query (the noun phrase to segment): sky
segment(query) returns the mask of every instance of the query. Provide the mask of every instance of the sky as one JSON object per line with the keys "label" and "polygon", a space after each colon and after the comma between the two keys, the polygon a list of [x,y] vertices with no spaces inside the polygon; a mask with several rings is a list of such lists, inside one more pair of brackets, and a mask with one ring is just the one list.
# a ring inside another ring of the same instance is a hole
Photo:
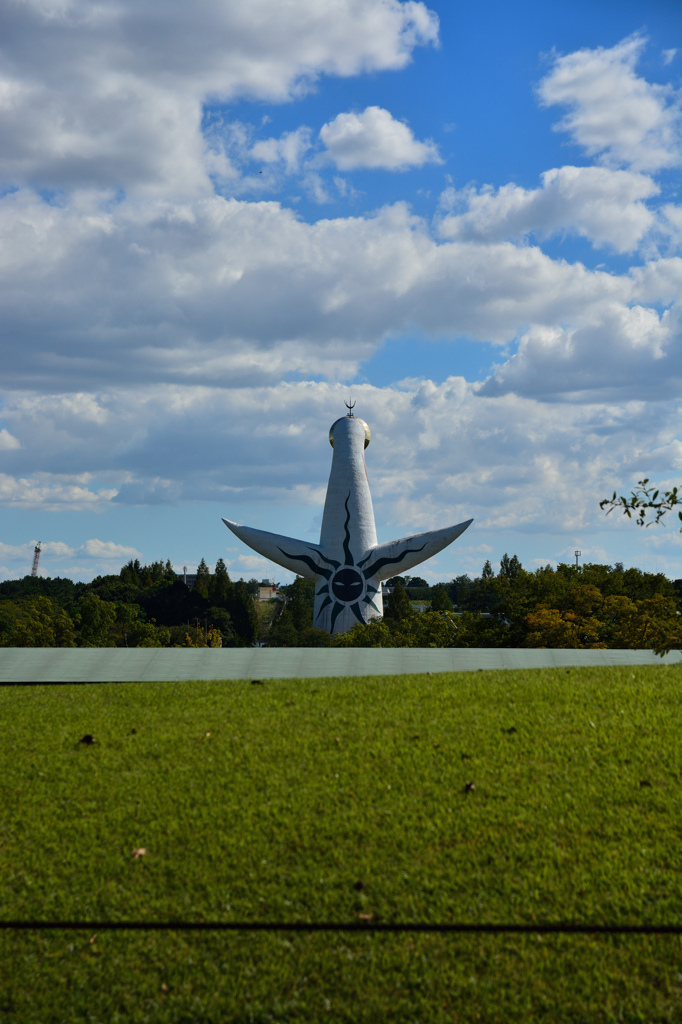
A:
{"label": "sky", "polygon": [[668,488],[681,483],[680,399],[680,75],[682,67],[682,8],[667,0],[417,2],[413,0],[194,0],[4,0],[0,41],[0,345],[0,580],[28,573],[35,543],[42,540],[40,574],[86,580],[118,570],[129,559],[170,559],[178,570],[224,558],[232,577],[292,579],[229,535],[220,517],[317,542],[331,455],[327,434],[351,394],[372,432],[366,458],[380,542],[474,518],[467,534],[416,571],[431,582],[480,573],[483,561],[517,553],[526,569],[575,560],[625,564],[682,578],[682,539],[673,522],[646,530],[599,509],[599,501],[647,477]]}

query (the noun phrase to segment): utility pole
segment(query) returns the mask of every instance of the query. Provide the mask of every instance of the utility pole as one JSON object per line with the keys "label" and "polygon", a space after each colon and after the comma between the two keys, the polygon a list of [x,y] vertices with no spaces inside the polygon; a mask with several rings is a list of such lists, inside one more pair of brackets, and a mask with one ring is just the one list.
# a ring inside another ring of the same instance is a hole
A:
{"label": "utility pole", "polygon": [[34,548],[34,552],[32,565],[31,572],[31,577],[37,577],[39,560],[41,552],[41,541],[38,541],[37,545]]}
{"label": "utility pole", "polygon": [[582,551],[580,550],[575,550],[574,553],[576,561],[576,567],[579,567],[579,559],[582,555]]}

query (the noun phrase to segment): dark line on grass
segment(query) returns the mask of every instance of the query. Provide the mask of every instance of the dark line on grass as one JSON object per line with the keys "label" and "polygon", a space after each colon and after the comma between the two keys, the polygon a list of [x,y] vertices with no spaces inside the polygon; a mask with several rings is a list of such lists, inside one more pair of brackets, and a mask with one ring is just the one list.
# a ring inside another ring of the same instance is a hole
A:
{"label": "dark line on grass", "polygon": [[682,924],[673,925],[659,924],[596,924],[567,922],[527,924],[491,923],[439,923],[411,922],[401,923],[360,921],[356,922],[204,922],[168,921],[159,922],[143,921],[0,921],[0,930],[68,930],[101,931],[105,930],[160,931],[228,931],[381,932],[405,933],[414,932],[504,934],[640,934],[645,935],[682,934]]}
{"label": "dark line on grass", "polygon": [[78,685],[97,685],[126,684],[132,682],[163,682],[169,680],[142,680],[136,679],[118,680],[114,679],[110,680],[87,680],[77,679],[75,680],[0,680],[0,687],[11,686],[55,686]]}

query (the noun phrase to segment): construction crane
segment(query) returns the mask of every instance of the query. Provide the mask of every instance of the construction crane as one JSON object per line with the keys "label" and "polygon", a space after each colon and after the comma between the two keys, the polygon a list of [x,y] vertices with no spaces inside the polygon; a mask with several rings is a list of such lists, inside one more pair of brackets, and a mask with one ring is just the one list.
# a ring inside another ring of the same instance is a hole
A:
{"label": "construction crane", "polygon": [[39,560],[41,552],[41,541],[38,541],[34,549],[33,564],[32,562],[31,576],[36,577],[38,573],[38,568]]}

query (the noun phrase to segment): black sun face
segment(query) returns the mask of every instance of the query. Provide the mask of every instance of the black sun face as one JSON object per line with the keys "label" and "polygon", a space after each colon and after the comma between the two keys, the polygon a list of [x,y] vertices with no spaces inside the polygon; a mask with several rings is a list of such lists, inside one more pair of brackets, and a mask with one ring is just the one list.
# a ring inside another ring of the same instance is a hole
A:
{"label": "black sun face", "polygon": [[331,589],[333,594],[337,600],[345,603],[349,603],[357,600],[362,594],[364,587],[364,580],[361,574],[355,569],[346,566],[337,571],[331,583]]}

